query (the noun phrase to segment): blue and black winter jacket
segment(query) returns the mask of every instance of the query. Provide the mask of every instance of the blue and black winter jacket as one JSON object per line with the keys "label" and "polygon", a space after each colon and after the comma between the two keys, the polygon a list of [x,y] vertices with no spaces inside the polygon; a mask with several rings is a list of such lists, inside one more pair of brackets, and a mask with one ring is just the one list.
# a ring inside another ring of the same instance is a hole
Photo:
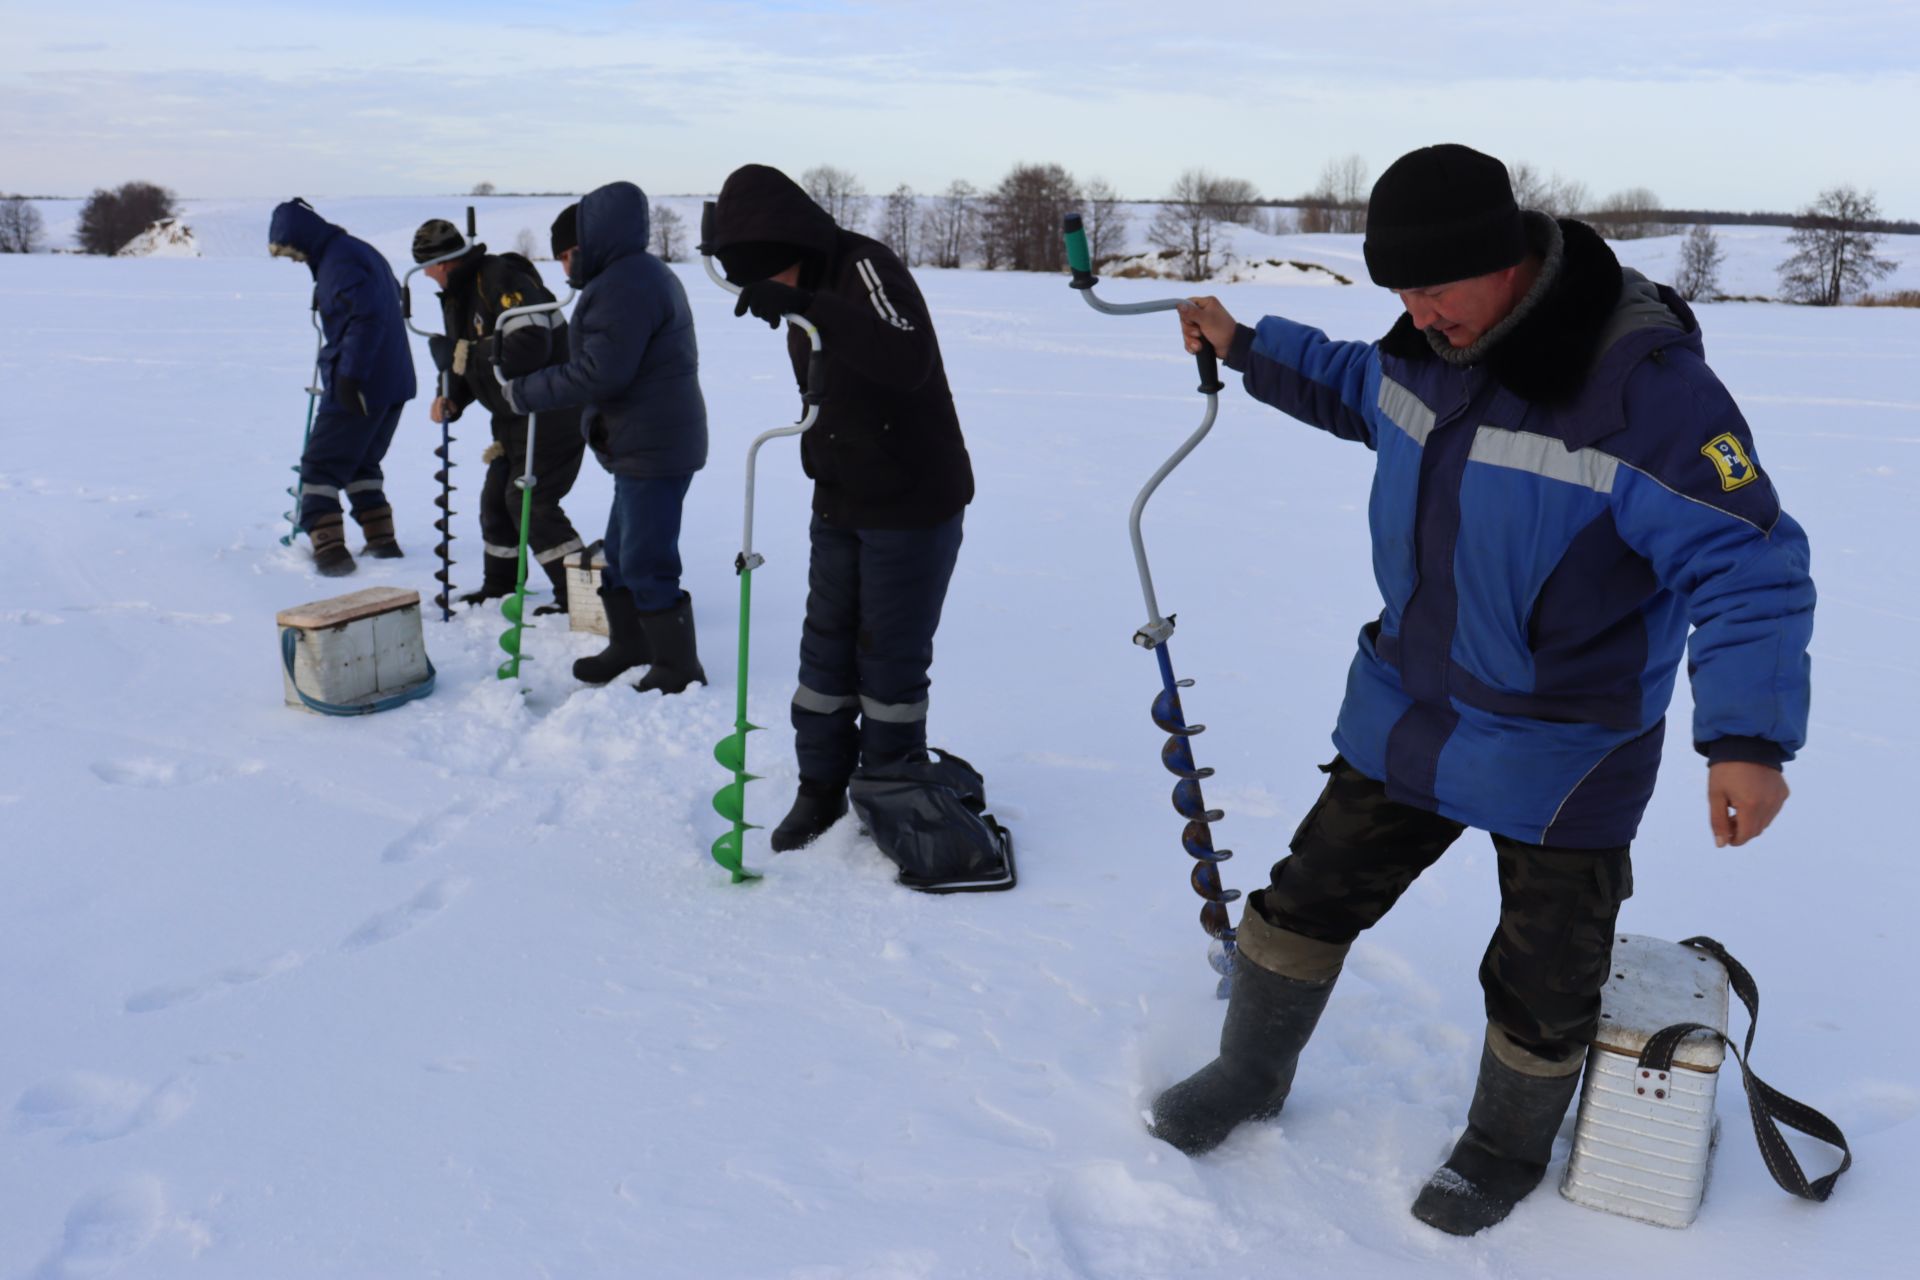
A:
{"label": "blue and black winter jacket", "polygon": [[698,355],[690,304],[678,276],[649,252],[650,220],[647,198],[635,184],[617,181],[590,192],[580,202],[572,280],[582,292],[572,314],[569,359],[514,380],[511,393],[520,409],[539,412],[576,405],[585,406],[580,428],[602,465],[613,474],[647,477],[689,474],[704,467],[708,446],[706,411],[698,380]]}
{"label": "blue and black winter jacket", "polygon": [[276,206],[270,222],[269,243],[287,245],[303,254],[315,281],[314,304],[320,316],[324,341],[320,358],[327,403],[359,413],[359,406],[341,406],[333,399],[336,379],[343,376],[358,383],[374,416],[415,396],[417,390],[413,362],[401,311],[399,286],[385,258],[370,245],[328,222],[303,201],[288,201]]}
{"label": "blue and black winter jacket", "polygon": [[1352,766],[1386,784],[1389,797],[1523,842],[1602,849],[1630,842],[1654,787],[1668,705],[1683,652],[1693,681],[1695,744],[1709,759],[1784,763],[1804,743],[1814,594],[1805,533],[1782,509],[1736,404],[1706,365],[1698,322],[1677,294],[1621,270],[1610,249],[1584,224],[1563,221],[1564,264],[1541,305],[1477,365],[1444,362],[1405,316],[1380,343],[1333,342],[1318,330],[1274,316],[1239,331],[1227,360],[1254,397],[1378,454],[1370,508],[1375,575],[1386,607],[1362,630],[1334,740]]}

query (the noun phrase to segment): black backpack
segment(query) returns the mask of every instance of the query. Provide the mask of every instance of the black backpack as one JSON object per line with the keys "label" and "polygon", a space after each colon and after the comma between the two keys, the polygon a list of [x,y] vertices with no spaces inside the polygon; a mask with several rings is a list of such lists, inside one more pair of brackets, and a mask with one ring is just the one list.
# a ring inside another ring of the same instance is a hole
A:
{"label": "black backpack", "polygon": [[996,891],[1012,888],[1017,883],[1010,833],[986,812],[983,777],[963,758],[932,748],[926,756],[914,756],[889,765],[857,770],[850,782],[850,804],[880,849],[899,867],[898,883],[919,891],[933,893]]}

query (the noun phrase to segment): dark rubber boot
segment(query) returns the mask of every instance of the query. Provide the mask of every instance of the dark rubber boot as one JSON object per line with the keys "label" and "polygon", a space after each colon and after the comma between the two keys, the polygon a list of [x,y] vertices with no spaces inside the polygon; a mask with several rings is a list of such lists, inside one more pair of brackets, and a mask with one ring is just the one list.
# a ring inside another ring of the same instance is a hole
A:
{"label": "dark rubber boot", "polygon": [[651,663],[649,671],[636,687],[642,693],[657,690],[665,694],[680,694],[692,683],[708,683],[697,653],[697,640],[690,593],[682,592],[679,601],[669,609],[638,615]]}
{"label": "dark rubber boot", "polygon": [[[1228,1005],[1221,1032],[1219,1056],[1198,1072],[1163,1092],[1153,1103],[1150,1132],[1191,1156],[1212,1150],[1244,1121],[1268,1119],[1280,1112],[1290,1090],[1301,1053],[1328,1002],[1345,948],[1301,938],[1268,924],[1250,905],[1243,913]],[[1276,943],[1284,949],[1296,942],[1319,956],[1333,955],[1314,980],[1301,980],[1266,968],[1254,957],[1269,958]]]}
{"label": "dark rubber boot", "polygon": [[468,605],[480,605],[487,601],[511,595],[515,588],[517,576],[517,562],[515,558],[487,555],[483,557],[484,567],[483,582],[479,590],[458,596],[459,602]]}
{"label": "dark rubber boot", "polygon": [[1484,1048],[1467,1129],[1442,1167],[1431,1177],[1411,1207],[1415,1217],[1440,1231],[1467,1237],[1502,1221],[1542,1180],[1551,1156],[1554,1137],[1579,1084],[1579,1071],[1557,1076],[1527,1074],[1505,1064],[1489,1046]]}
{"label": "dark rubber boot", "polygon": [[568,613],[568,585],[563,556],[539,564],[550,580],[554,596],[553,602],[536,607],[533,611],[535,616],[562,615]]}
{"label": "dark rubber boot", "polygon": [[373,558],[389,559],[403,557],[403,552],[396,540],[391,505],[383,505],[378,507],[355,511],[354,516],[367,540],[360,554]]}
{"label": "dark rubber boot", "polygon": [[315,570],[323,576],[336,577],[352,574],[357,566],[345,543],[343,515],[337,511],[313,517],[307,528],[311,543]]}
{"label": "dark rubber boot", "polygon": [[650,655],[640,617],[630,592],[623,588],[602,588],[599,593],[608,622],[609,644],[600,653],[575,661],[572,670],[575,678],[587,684],[600,685],[608,683],[627,671],[650,662]]}
{"label": "dark rubber boot", "polygon": [[845,815],[848,809],[846,785],[812,781],[802,778],[793,806],[770,835],[770,846],[775,853],[793,851],[810,844]]}

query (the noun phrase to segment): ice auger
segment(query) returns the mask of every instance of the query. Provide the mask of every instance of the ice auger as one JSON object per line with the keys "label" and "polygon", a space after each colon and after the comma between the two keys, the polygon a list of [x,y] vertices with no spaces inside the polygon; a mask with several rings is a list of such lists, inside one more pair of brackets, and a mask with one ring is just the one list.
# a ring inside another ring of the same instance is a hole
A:
{"label": "ice auger", "polygon": [[[518,679],[523,656],[521,651],[529,558],[529,540],[532,498],[537,479],[533,470],[536,444],[537,414],[528,411],[525,463],[523,474],[513,482],[521,493],[515,589],[502,601],[501,612],[510,624],[497,643],[510,656],[496,670],[500,680]],[[506,374],[500,363],[505,349],[504,339],[518,321],[560,312],[573,301],[576,294],[571,288],[566,297],[556,301],[515,307],[501,312],[495,326],[495,375],[505,384]]]}
{"label": "ice auger", "polygon": [[[721,766],[733,773],[733,781],[718,790],[713,801],[716,811],[732,825],[714,841],[711,851],[715,862],[730,872],[734,884],[760,877],[743,866],[745,832],[756,827],[744,821],[744,785],[758,777],[746,772],[747,733],[762,728],[747,721],[750,624],[751,576],[764,559],[752,549],[756,459],[760,448],[771,439],[800,435],[812,427],[818,416],[824,379],[824,355],[819,329],[801,316],[789,314],[783,318],[806,334],[811,346],[801,418],[792,425],[768,430],[752,440],[747,454],[742,548],[734,562],[740,585],[735,732],[718,742],[713,755]],[[712,250],[715,203],[710,201],[703,206],[699,251],[709,278],[734,296],[742,292],[715,268]]]}
{"label": "ice auger", "polygon": [[[442,421],[442,442],[433,452],[442,465],[433,478],[441,484],[441,491],[433,501],[443,514],[432,523],[442,538],[435,548],[442,566],[433,574],[442,587],[434,599],[442,612],[443,622],[451,619],[452,592],[450,542],[456,538],[451,532],[451,494],[457,488],[450,483],[450,472],[456,465],[451,456],[451,445],[456,438],[450,435],[450,422]],[[468,206],[466,213],[466,242],[459,249],[415,266],[408,271],[402,281],[402,304],[403,320],[412,332],[427,338],[437,372],[437,393],[443,399],[448,396],[455,335],[434,334],[415,325],[412,321],[410,284],[412,277],[427,267],[458,258],[468,252],[477,239],[474,206]]]}
{"label": "ice auger", "polygon": [[[1205,411],[1201,423],[1151,476],[1132,504],[1129,520],[1132,547],[1148,617],[1132,640],[1155,653],[1163,686],[1150,707],[1154,723],[1169,735],[1161,751],[1161,762],[1177,779],[1172,791],[1172,806],[1186,822],[1181,839],[1184,851],[1195,860],[1189,883],[1205,901],[1198,919],[1211,940],[1208,959],[1220,977],[1217,994],[1224,999],[1229,991],[1235,935],[1226,906],[1241,896],[1238,890],[1223,889],[1218,865],[1233,856],[1229,850],[1214,848],[1210,826],[1224,816],[1223,810],[1207,808],[1201,785],[1215,770],[1196,766],[1191,739],[1205,729],[1185,720],[1180,690],[1192,686],[1192,679],[1176,679],[1168,643],[1176,624],[1173,616],[1160,613],[1141,531],[1141,519],[1147,503],[1161,483],[1207,435],[1216,420],[1221,384],[1215,352],[1203,341],[1197,360]],[[1081,216],[1071,213],[1064,218],[1064,232],[1072,286],[1096,311],[1119,316],[1178,310],[1187,305],[1185,298],[1121,304],[1105,302],[1094,293],[1095,277]]]}
{"label": "ice auger", "polygon": [[297,482],[286,491],[292,499],[292,509],[283,514],[289,523],[289,531],[279,539],[282,545],[290,546],[303,530],[300,520],[301,509],[303,502],[302,485],[299,479],[302,472],[305,451],[309,443],[317,402],[323,391],[320,380],[320,359],[326,337],[317,311],[317,296],[311,316],[316,333],[316,356],[310,384],[306,389],[309,399],[301,454],[302,462],[297,462],[291,469],[295,474]]}

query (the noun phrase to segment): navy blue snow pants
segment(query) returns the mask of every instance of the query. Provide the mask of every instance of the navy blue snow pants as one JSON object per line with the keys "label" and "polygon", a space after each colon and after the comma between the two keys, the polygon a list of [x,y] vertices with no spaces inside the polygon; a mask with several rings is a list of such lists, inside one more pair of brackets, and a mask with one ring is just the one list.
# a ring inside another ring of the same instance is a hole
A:
{"label": "navy blue snow pants", "polygon": [[678,547],[684,500],[691,483],[692,473],[656,477],[614,476],[615,495],[609,514],[603,547],[602,590],[628,589],[639,612],[654,613],[673,608],[680,600],[682,563]]}
{"label": "navy blue snow pants", "polygon": [[384,493],[381,464],[393,438],[405,403],[397,403],[372,416],[350,412],[326,400],[319,405],[301,462],[301,523],[310,527],[317,516],[342,512],[341,496],[344,492],[356,513],[389,506]]}
{"label": "navy blue snow pants", "polygon": [[847,530],[828,525],[816,514],[810,528],[809,592],[801,644],[799,679],[791,710],[799,772],[804,780],[828,786],[844,786],[859,763],[875,766],[893,762],[926,745],[926,720],[934,637],[961,543],[963,512],[932,528],[905,530]]}

